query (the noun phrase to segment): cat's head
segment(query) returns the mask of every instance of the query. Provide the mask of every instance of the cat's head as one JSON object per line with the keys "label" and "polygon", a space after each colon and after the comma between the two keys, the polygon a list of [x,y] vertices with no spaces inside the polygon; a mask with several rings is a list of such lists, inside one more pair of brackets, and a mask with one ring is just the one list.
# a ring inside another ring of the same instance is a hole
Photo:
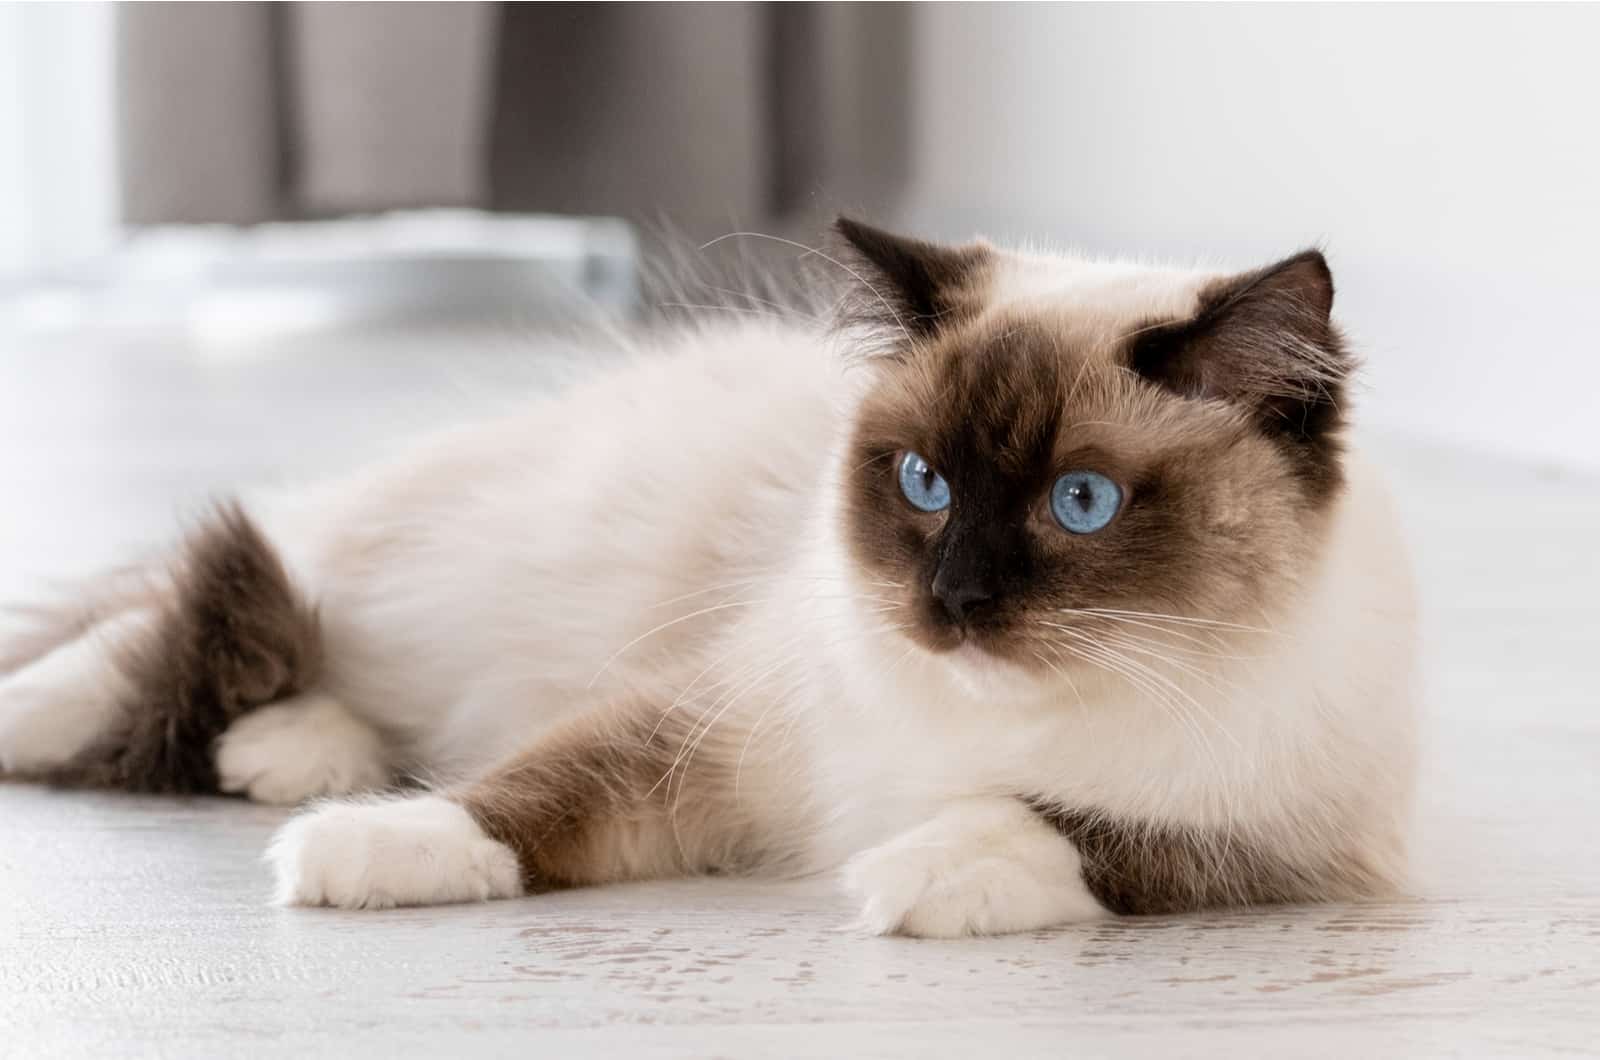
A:
{"label": "cat's head", "polygon": [[1108,633],[1134,643],[1153,635],[1252,623],[1284,601],[1317,553],[1328,513],[1340,494],[1344,392],[1353,364],[1329,318],[1334,286],[1322,254],[1310,250],[1254,271],[1229,276],[1007,253],[982,243],[940,247],[841,219],[836,225],[842,261],[857,282],[843,332],[863,354],[870,380],[844,454],[842,530],[851,561],[876,598],[894,600],[895,620],[914,641],[936,654],[961,648],[1037,670],[1084,663]]}

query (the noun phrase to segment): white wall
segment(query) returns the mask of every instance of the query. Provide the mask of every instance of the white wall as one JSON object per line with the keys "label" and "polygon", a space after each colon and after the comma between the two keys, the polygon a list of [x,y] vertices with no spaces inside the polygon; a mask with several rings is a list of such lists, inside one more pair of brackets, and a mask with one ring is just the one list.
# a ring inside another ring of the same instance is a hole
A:
{"label": "white wall", "polygon": [[1593,315],[1600,284],[1600,6],[986,6],[948,5],[921,10],[916,44],[918,121],[906,222],[944,235],[1040,238],[1097,252],[1216,259],[1247,267],[1317,242],[1328,252],[1339,287],[1337,312],[1368,358],[1368,419],[1418,433],[1600,466],[1600,332]]}
{"label": "white wall", "polygon": [[109,3],[32,4],[0,2],[0,277],[71,264],[95,256],[110,247],[117,233],[118,205],[112,89],[114,10]]}

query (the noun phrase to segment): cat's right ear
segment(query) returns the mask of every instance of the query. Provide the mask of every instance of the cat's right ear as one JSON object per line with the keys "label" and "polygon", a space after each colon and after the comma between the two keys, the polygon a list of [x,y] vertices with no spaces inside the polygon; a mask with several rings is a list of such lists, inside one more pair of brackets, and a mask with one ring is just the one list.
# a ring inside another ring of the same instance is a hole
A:
{"label": "cat's right ear", "polygon": [[848,302],[849,323],[874,328],[891,344],[897,336],[906,343],[926,338],[977,306],[982,283],[996,252],[986,244],[942,245],[895,234],[841,215],[833,224],[837,255],[852,274],[848,281],[857,286]]}

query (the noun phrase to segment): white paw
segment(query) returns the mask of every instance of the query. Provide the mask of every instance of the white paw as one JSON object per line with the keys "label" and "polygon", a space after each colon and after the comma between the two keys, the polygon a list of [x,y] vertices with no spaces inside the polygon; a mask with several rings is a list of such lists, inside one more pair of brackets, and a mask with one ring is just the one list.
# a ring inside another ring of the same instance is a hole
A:
{"label": "white paw", "polygon": [[517,858],[510,848],[488,837],[465,809],[443,797],[426,795],[391,799],[327,803],[308,810],[284,825],[272,842],[267,855],[277,876],[276,901],[286,905],[323,905],[368,909],[453,903],[515,897],[523,893]]}
{"label": "white paw", "polygon": [[874,933],[946,938],[1025,931],[1063,923],[1099,919],[1109,915],[1088,891],[1081,874],[1081,860],[1075,847],[1027,808],[1014,800],[982,799],[955,805],[928,823],[855,857],[845,868],[845,885],[861,902],[861,926]]}
{"label": "white paw", "polygon": [[116,647],[140,628],[141,617],[129,616],[104,624],[80,638],[65,644],[0,680],[0,772],[26,772],[62,766],[108,733],[117,721],[128,691],[126,680],[116,668]]}
{"label": "white paw", "polygon": [[383,787],[390,780],[378,734],[331,697],[316,692],[248,712],[233,723],[216,743],[215,763],[222,792],[247,794],[254,801],[275,804],[293,804],[315,796],[344,794]]}

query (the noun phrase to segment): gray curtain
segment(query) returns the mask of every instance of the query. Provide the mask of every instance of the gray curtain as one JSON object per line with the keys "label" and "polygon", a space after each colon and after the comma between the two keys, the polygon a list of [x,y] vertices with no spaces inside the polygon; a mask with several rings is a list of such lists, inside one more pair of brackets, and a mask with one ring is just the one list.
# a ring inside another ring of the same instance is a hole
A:
{"label": "gray curtain", "polygon": [[838,207],[874,210],[887,206],[903,179],[908,143],[906,14],[891,5],[675,4],[157,4],[119,5],[118,72],[124,219],[130,223],[247,223],[421,206],[460,206],[621,216],[697,232],[743,224],[778,226]]}

